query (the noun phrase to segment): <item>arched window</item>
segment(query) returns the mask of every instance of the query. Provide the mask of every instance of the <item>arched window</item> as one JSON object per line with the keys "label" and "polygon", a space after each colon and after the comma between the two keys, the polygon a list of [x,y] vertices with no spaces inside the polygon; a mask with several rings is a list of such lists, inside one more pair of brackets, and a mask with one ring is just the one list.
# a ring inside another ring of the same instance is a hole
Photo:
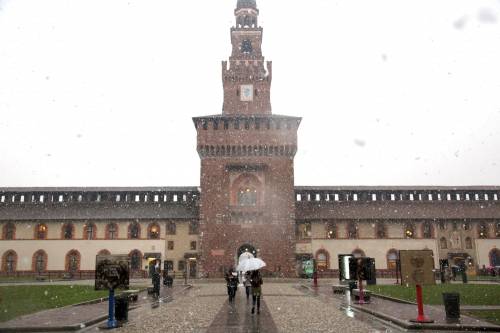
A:
{"label": "arched window", "polygon": [[329,267],[329,253],[325,250],[319,250],[318,252],[317,250],[316,257],[317,269],[320,271],[324,271],[328,269]]}
{"label": "arched window", "polygon": [[415,238],[415,231],[414,224],[412,223],[406,223],[405,228],[404,234],[405,238],[410,239]]}
{"label": "arched window", "polygon": [[67,271],[71,273],[77,272],[80,268],[80,262],[81,258],[80,253],[76,250],[72,250],[67,253],[66,258],[66,264],[65,266]]}
{"label": "arched window", "polygon": [[16,229],[14,224],[10,222],[9,222],[3,226],[3,239],[6,240],[14,240],[15,238],[15,231]]}
{"label": "arched window", "polygon": [[237,177],[233,182],[231,186],[231,204],[239,206],[256,206],[262,203],[262,190],[262,185],[258,178],[255,174],[248,173],[244,173]]}
{"label": "arched window", "polygon": [[495,236],[496,238],[500,238],[500,221],[497,221],[495,224]]}
{"label": "arched window", "polygon": [[35,229],[35,239],[42,240],[43,240],[47,238],[47,231],[48,229],[46,225],[44,224],[38,224]]}
{"label": "arched window", "polygon": [[140,251],[138,250],[132,250],[129,255],[131,264],[131,270],[141,270],[142,264],[142,255]]}
{"label": "arched window", "polygon": [[188,231],[190,235],[195,235],[199,233],[199,225],[198,221],[194,220],[193,220],[189,222],[189,229]]}
{"label": "arched window", "polygon": [[3,256],[2,265],[2,269],[4,272],[11,273],[15,272],[17,267],[17,256],[16,252],[12,250],[8,250]]}
{"label": "arched window", "polygon": [[32,270],[38,273],[40,273],[46,271],[47,267],[47,255],[45,251],[43,250],[38,250],[38,251],[34,253],[32,260]]}
{"label": "arched window", "polygon": [[96,237],[96,231],[97,233],[96,227],[94,223],[88,222],[84,227],[84,239],[91,240],[95,239]]}
{"label": "arched window", "polygon": [[466,237],[465,240],[465,245],[466,249],[471,249],[473,248],[472,243],[472,239],[470,237]]}
{"label": "arched window", "polygon": [[432,238],[433,232],[433,227],[430,221],[424,221],[422,225],[422,232],[423,238],[429,239]]}
{"label": "arched window", "polygon": [[488,227],[486,223],[485,222],[481,222],[478,227],[478,232],[479,238],[485,239],[483,238],[488,238]]}
{"label": "arched window", "polygon": [[129,225],[128,236],[129,239],[139,239],[140,237],[140,227],[139,223],[135,222],[134,222]]}
{"label": "arched window", "polygon": [[151,223],[148,227],[148,239],[159,239],[160,237],[160,228],[158,224],[156,223]]}
{"label": "arched window", "polygon": [[349,222],[347,226],[347,237],[350,239],[357,239],[358,237],[358,228],[355,222]]}
{"label": "arched window", "polygon": [[98,254],[99,255],[109,255],[111,254],[109,250],[105,249],[103,249],[99,251]]}
{"label": "arched window", "polygon": [[240,188],[238,194],[238,205],[243,206],[255,206],[257,203],[257,191],[255,188],[249,187],[243,187],[245,188]]}
{"label": "arched window", "polygon": [[375,230],[376,228],[376,238],[381,239],[383,239],[387,237],[386,228],[385,223],[382,221],[376,221]]}
{"label": "arched window", "polygon": [[398,251],[395,249],[390,249],[387,253],[386,257],[387,259],[387,269],[395,270],[397,265],[398,255]]}
{"label": "arched window", "polygon": [[173,221],[168,221],[167,223],[166,230],[166,234],[169,235],[175,235],[176,233],[176,223]]}
{"label": "arched window", "polygon": [[359,248],[356,249],[352,251],[352,255],[356,258],[366,257],[365,256],[365,254],[363,250]]}
{"label": "arched window", "polygon": [[499,266],[500,266],[500,250],[499,250],[495,248],[490,251],[489,256],[490,262],[490,266],[494,267]]}
{"label": "arched window", "polygon": [[112,240],[117,239],[118,239],[118,227],[116,223],[108,223],[106,226],[106,239]]}
{"label": "arched window", "polygon": [[73,239],[74,231],[74,227],[72,223],[66,223],[68,224],[64,224],[62,228],[62,239],[69,240]]}
{"label": "arched window", "polygon": [[440,240],[440,248],[443,249],[447,249],[448,245],[447,247],[447,241],[445,237],[441,237]]}
{"label": "arched window", "polygon": [[337,238],[337,229],[336,224],[332,221],[328,221],[326,224],[326,238],[329,239],[333,239]]}

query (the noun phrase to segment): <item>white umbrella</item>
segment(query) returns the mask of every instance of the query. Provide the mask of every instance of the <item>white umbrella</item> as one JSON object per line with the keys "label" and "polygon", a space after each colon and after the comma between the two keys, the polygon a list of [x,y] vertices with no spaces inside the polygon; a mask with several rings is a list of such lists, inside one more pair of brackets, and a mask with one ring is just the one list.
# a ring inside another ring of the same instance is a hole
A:
{"label": "white umbrella", "polygon": [[262,268],[266,266],[265,262],[259,258],[250,258],[244,260],[240,262],[237,268],[237,271],[245,271],[243,272],[257,270]]}
{"label": "white umbrella", "polygon": [[252,258],[254,258],[253,254],[252,254],[249,252],[244,252],[239,256],[239,260],[238,262],[240,263],[245,260]]}

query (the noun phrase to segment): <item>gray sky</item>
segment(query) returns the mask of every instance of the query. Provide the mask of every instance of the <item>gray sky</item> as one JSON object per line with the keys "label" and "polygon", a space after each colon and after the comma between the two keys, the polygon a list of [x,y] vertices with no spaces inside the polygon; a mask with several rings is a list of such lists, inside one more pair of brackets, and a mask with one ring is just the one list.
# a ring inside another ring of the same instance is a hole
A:
{"label": "gray sky", "polygon": [[[500,0],[365,0],[347,1],[325,0],[259,0],[260,23],[264,28],[263,52],[268,60],[273,60],[273,113],[304,117],[299,134],[299,151],[295,159],[295,184],[300,185],[500,185]],[[0,0],[0,186],[166,186],[199,184],[199,159],[196,152],[196,133],[190,117],[220,113],[222,105],[221,61],[230,55],[229,29],[234,23],[233,11],[237,0],[208,1],[120,0]]]}

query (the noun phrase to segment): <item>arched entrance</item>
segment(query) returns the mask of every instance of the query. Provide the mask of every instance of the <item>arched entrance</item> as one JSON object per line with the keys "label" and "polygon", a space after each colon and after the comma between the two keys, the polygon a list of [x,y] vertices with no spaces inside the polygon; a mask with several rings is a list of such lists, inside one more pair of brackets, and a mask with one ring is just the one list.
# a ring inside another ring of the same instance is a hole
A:
{"label": "arched entrance", "polygon": [[249,244],[242,244],[244,245],[240,246],[237,252],[237,259],[239,258],[242,253],[247,252],[251,253],[254,257],[257,257],[257,252],[254,246],[253,246]]}

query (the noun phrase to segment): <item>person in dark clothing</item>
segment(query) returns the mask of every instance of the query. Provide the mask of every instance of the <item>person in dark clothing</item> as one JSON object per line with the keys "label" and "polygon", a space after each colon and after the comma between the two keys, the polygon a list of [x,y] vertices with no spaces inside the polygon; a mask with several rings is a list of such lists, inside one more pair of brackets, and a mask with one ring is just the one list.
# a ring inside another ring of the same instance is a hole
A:
{"label": "person in dark clothing", "polygon": [[252,272],[251,276],[252,298],[253,302],[252,303],[252,308],[251,313],[254,314],[255,312],[255,306],[257,303],[257,314],[260,314],[260,300],[262,293],[262,289],[261,287],[263,283],[262,277],[261,276],[259,270],[257,270]]}
{"label": "person in dark clothing", "polygon": [[229,300],[229,302],[233,302],[235,298],[238,282],[238,277],[236,272],[231,268],[228,272],[225,277],[227,285]]}
{"label": "person in dark clothing", "polygon": [[157,265],[157,267],[155,267],[152,278],[153,287],[154,289],[154,293],[157,298],[159,298],[160,294],[160,283],[161,277],[160,273],[160,269]]}
{"label": "person in dark clothing", "polygon": [[251,279],[250,272],[246,272],[244,276],[244,280],[243,285],[244,283],[246,294],[247,300],[248,302],[249,298],[251,291]]}

